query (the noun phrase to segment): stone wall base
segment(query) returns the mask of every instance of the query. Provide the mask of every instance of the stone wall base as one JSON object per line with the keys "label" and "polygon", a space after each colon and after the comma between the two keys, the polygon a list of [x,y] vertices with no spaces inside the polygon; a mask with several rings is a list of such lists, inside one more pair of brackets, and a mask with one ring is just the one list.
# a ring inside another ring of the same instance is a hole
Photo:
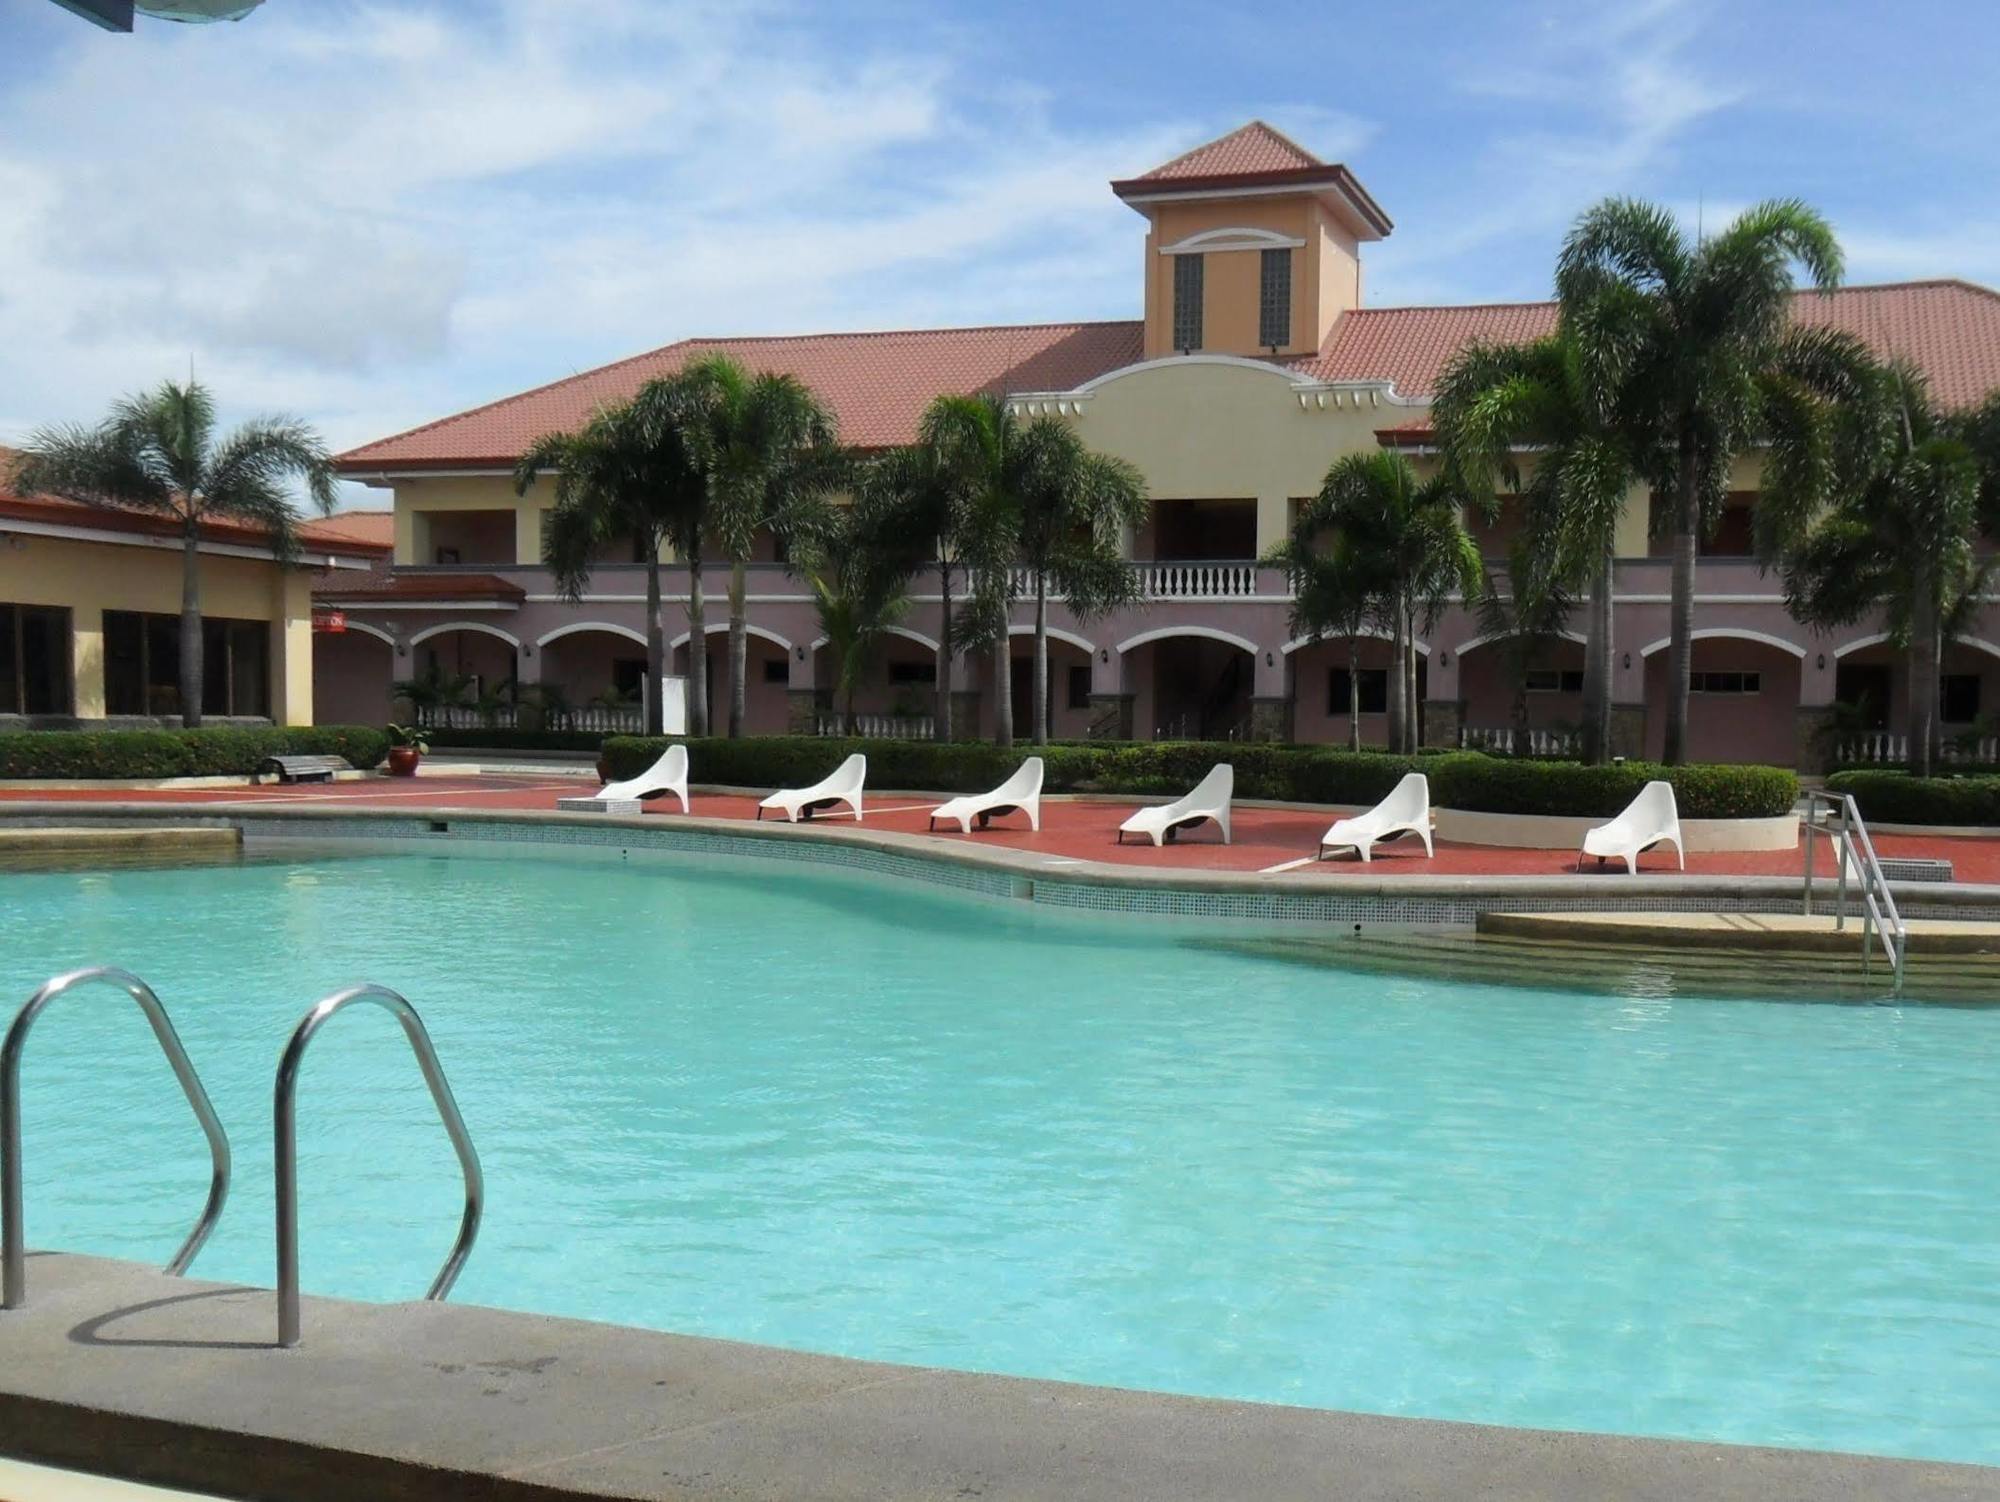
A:
{"label": "stone wall base", "polygon": [[1093,693],[1088,697],[1091,719],[1087,738],[1094,740],[1128,741],[1133,739],[1135,718],[1135,694],[1121,692],[1117,693]]}
{"label": "stone wall base", "polygon": [[1291,737],[1293,703],[1289,696],[1252,697],[1249,727],[1249,739],[1254,742],[1288,742]]}

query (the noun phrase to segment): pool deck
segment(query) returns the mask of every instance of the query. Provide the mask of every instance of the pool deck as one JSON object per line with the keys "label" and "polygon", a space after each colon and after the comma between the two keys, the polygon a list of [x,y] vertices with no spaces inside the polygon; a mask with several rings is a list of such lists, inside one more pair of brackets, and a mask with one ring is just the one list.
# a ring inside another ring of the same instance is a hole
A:
{"label": "pool deck", "polygon": [[1469,1498],[1652,1502],[1805,1502],[2000,1499],[2000,1469],[1802,1451],[1519,1429],[1208,1400],[868,1362],[446,1303],[367,1304],[308,1298],[300,1348],[275,1349],[271,1293],[172,1277],[127,1262],[49,1254],[30,1256],[27,1306],[0,1315],[0,1448],[20,1458],[170,1486],[299,1502],[546,1502],[574,1498],[884,1502],[971,1498],[1058,1502],[1431,1502]]}
{"label": "pool deck", "polygon": [[[1574,855],[1564,851],[1508,848],[1438,841],[1434,860],[1412,839],[1380,847],[1369,864],[1348,855],[1318,861],[1317,844],[1337,811],[1239,802],[1234,809],[1234,842],[1224,846],[1211,825],[1162,847],[1116,840],[1117,825],[1138,805],[1165,799],[1044,798],[1042,831],[1033,833],[1017,815],[996,822],[984,832],[928,831],[928,814],[946,795],[903,792],[871,793],[863,829],[932,839],[938,848],[973,848],[1151,871],[1377,879],[1404,877],[1565,877],[1614,885],[1631,880],[1621,866],[1588,864],[1578,873]],[[157,788],[0,786],[0,814],[11,804],[72,804],[80,810],[107,803],[224,809],[385,809],[416,815],[432,810],[553,813],[558,799],[583,791],[575,776],[524,774],[425,776],[411,781],[373,778],[303,786],[252,785]],[[1882,857],[1938,857],[1952,861],[1956,884],[2000,884],[2000,837],[1878,833],[1873,840]],[[1687,857],[1687,876],[1802,876],[1803,846],[1772,852],[1694,852]],[[696,789],[694,816],[729,823],[756,822],[756,796]],[[1653,850],[1640,859],[1645,875],[1679,876],[1671,850]],[[684,818],[665,798],[645,805],[646,821]],[[851,819],[822,819],[820,827],[853,827]]]}
{"label": "pool deck", "polygon": [[[1832,914],[1759,914],[1720,912],[1668,914],[1584,911],[1560,913],[1481,913],[1475,926],[1480,934],[1556,942],[1619,943],[1649,948],[1663,947],[1852,954],[1857,944],[1860,919],[1851,913],[1843,929]],[[1911,919],[1906,922],[1908,950],[1914,954],[1989,955],[2000,953],[2000,923],[1943,919]]]}

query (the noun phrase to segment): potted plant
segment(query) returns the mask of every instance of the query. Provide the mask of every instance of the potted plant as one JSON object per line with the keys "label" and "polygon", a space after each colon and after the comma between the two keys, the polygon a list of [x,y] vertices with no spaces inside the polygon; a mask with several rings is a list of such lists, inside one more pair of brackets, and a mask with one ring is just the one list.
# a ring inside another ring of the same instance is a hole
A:
{"label": "potted plant", "polygon": [[429,747],[425,732],[416,726],[404,726],[390,723],[385,728],[390,743],[387,755],[389,775],[396,777],[414,777],[421,757],[428,752]]}

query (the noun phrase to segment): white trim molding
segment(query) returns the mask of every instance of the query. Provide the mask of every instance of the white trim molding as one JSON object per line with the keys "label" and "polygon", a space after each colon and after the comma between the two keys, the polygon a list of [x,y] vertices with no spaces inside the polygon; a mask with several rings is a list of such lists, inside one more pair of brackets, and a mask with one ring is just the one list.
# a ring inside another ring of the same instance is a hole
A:
{"label": "white trim molding", "polygon": [[[770,642],[789,654],[793,648],[793,643],[769,629],[750,623],[745,623],[746,634]],[[705,625],[705,637],[728,633],[730,626],[727,620]],[[668,651],[677,650],[691,641],[692,631],[686,631],[668,643]]]}
{"label": "white trim molding", "polygon": [[[1519,634],[1514,632],[1491,632],[1476,636],[1451,648],[1462,658],[1466,653],[1496,642],[1506,641]],[[1565,630],[1556,634],[1560,639],[1581,645],[1588,645],[1588,639],[1583,633]]]}
{"label": "white trim molding", "polygon": [[1203,231],[1186,237],[1172,244],[1159,247],[1158,254],[1165,256],[1256,249],[1296,249],[1305,247],[1306,240],[1251,226],[1231,226]]}
{"label": "white trim molding", "polygon": [[394,650],[398,644],[395,637],[387,630],[364,621],[355,619],[350,616],[344,623],[344,631],[317,633],[314,635],[340,635],[349,632],[356,632],[376,638],[389,646]]}
{"label": "white trim molding", "polygon": [[[1801,660],[1808,656],[1806,647],[1770,634],[1740,627],[1718,627],[1693,630],[1690,641],[1717,639],[1732,639],[1753,641],[1779,649]],[[1640,654],[1642,658],[1648,658],[1669,647],[1672,639],[1668,637],[1653,642],[1642,648]]]}
{"label": "white trim molding", "polygon": [[[1832,656],[1837,661],[1854,652],[1885,643],[1890,640],[1890,633],[1880,632],[1850,641],[1832,651]],[[2000,646],[1966,634],[1954,634],[1950,640],[1996,657],[2000,657]]]}
{"label": "white trim molding", "polygon": [[1192,625],[1162,627],[1142,633],[1118,644],[1115,650],[1122,655],[1140,646],[1175,637],[1189,637],[1220,641],[1238,648],[1254,656],[1265,649],[1248,639],[1216,628]]}
{"label": "white trim molding", "polygon": [[604,622],[590,621],[560,626],[536,638],[535,646],[539,648],[571,635],[588,632],[600,632],[616,636],[646,646],[646,637],[643,633],[626,626]]}
{"label": "white trim molding", "polygon": [[[1093,643],[1070,631],[1051,626],[1045,628],[1047,637],[1052,640],[1061,641],[1076,647],[1088,654],[1094,654],[1097,649]],[[1033,624],[1021,625],[1009,625],[1008,632],[1010,638],[1023,636],[1032,637],[1035,631]]]}
{"label": "white trim molding", "polygon": [[[917,631],[903,626],[891,625],[882,628],[884,633],[899,636],[917,643],[935,654],[939,649],[939,643]],[[821,636],[812,641],[808,650],[815,652],[828,644],[829,638]]]}
{"label": "white trim molding", "polygon": [[413,647],[433,637],[453,631],[462,630],[491,635],[506,642],[518,652],[522,644],[520,639],[497,627],[483,622],[463,620],[445,622],[430,626],[408,638],[408,646]]}
{"label": "white trim molding", "polygon": [[[1281,654],[1288,657],[1296,652],[1317,645],[1338,646],[1346,642],[1345,634],[1328,634],[1317,637],[1303,636],[1292,639],[1282,647]],[[1366,628],[1353,633],[1357,638],[1393,642],[1393,635],[1373,628]],[[1418,639],[1414,644],[1418,654],[1428,657],[1432,651],[1431,645]]]}

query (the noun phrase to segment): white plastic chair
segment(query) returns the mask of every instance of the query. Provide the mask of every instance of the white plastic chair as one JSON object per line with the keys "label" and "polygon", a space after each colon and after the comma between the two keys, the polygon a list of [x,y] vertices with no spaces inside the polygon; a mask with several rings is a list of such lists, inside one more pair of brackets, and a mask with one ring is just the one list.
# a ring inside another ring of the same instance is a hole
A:
{"label": "white plastic chair", "polygon": [[1638,855],[1660,843],[1674,844],[1681,870],[1685,871],[1685,854],[1673,788],[1669,782],[1657,780],[1646,783],[1631,803],[1609,823],[1590,829],[1585,836],[1576,869],[1581,870],[1583,856],[1596,856],[1601,864],[1608,858],[1623,858],[1628,865],[1628,874],[1636,874]]}
{"label": "white plastic chair", "polygon": [[1211,819],[1220,827],[1223,844],[1230,843],[1230,806],[1233,789],[1233,765],[1222,763],[1216,765],[1187,796],[1172,803],[1139,809],[1118,828],[1117,844],[1129,833],[1149,836],[1157,848],[1181,830]]}
{"label": "white plastic chair", "polygon": [[809,819],[819,810],[846,803],[858,823],[863,817],[862,801],[867,762],[865,754],[856,753],[849,756],[830,776],[807,788],[796,790],[779,790],[758,804],[757,817],[759,821],[766,810],[782,812],[790,823]]}
{"label": "white plastic chair", "polygon": [[1373,845],[1410,832],[1420,835],[1428,858],[1434,858],[1434,852],[1428,779],[1423,773],[1413,772],[1406,774],[1383,800],[1365,813],[1336,821],[1322,838],[1317,858],[1324,859],[1329,849],[1353,847],[1363,863],[1370,863]]}
{"label": "white plastic chair", "polygon": [[982,830],[986,828],[991,817],[1017,810],[1026,814],[1032,830],[1039,832],[1039,806],[1044,777],[1044,763],[1040,756],[1031,756],[1007,779],[989,793],[953,798],[930,813],[930,828],[934,831],[939,819],[960,822],[962,832],[970,835],[974,818]]}
{"label": "white plastic chair", "polygon": [[683,813],[690,812],[688,757],[685,745],[674,744],[645,772],[635,778],[606,784],[588,797],[558,799],[558,808],[590,808],[605,803],[643,800],[670,794],[678,799]]}

